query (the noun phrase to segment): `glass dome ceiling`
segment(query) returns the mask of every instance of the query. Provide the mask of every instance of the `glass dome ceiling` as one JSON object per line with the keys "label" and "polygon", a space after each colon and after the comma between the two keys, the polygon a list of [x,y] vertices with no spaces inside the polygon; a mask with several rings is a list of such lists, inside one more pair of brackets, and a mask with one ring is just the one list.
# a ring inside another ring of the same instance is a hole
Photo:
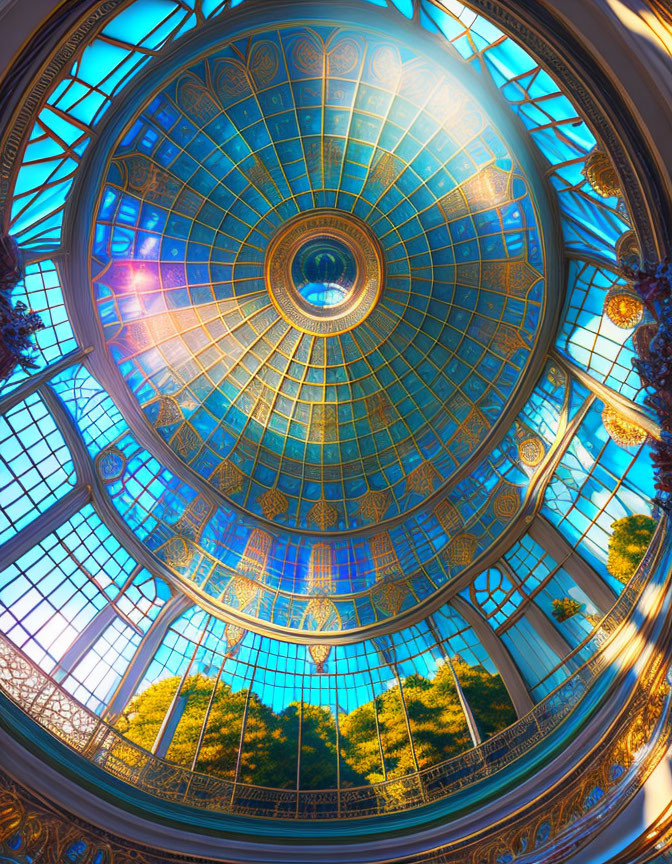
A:
{"label": "glass dome ceiling", "polygon": [[[0,437],[6,507],[0,540],[19,546],[28,531],[38,537],[0,572],[1,629],[46,676],[124,737],[98,763],[154,758],[200,773],[191,806],[210,806],[198,790],[217,777],[216,807],[258,816],[343,818],[420,807],[432,798],[418,772],[435,768],[436,796],[453,794],[476,763],[450,761],[493,734],[492,749],[515,750],[504,728],[538,704],[544,724],[561,720],[552,694],[600,645],[600,622],[624,586],[606,566],[611,523],[628,515],[656,513],[646,433],[656,434],[630,361],[642,304],[624,327],[606,313],[610,300],[631,296],[618,266],[638,250],[625,197],[616,184],[602,193],[587,178],[588,161],[601,147],[569,98],[529,54],[490,22],[460,3],[406,2],[328,6],[302,21],[301,6],[136,0],[104,22],[80,59],[59,80],[37,119],[15,177],[11,230],[25,258],[25,276],[17,291],[49,324],[37,334],[38,376],[19,372],[4,385]],[[608,425],[603,407],[627,411]],[[130,760],[129,740],[146,750]],[[583,697],[582,682],[564,704]]]}
{"label": "glass dome ceiling", "polygon": [[[511,516],[493,513],[507,495],[514,513],[524,497],[525,473],[507,475],[505,449],[489,460],[485,455],[508,430],[497,422],[519,392],[553,307],[544,290],[544,261],[555,248],[541,231],[540,209],[548,216],[545,188],[520,132],[459,61],[368,28],[323,23],[252,29],[205,51],[165,79],[156,74],[144,103],[124,124],[103,171],[90,244],[90,281],[106,347],[140,409],[203,493],[188,503],[190,514],[154,533],[149,541],[173,567],[212,598],[282,627],[316,630],[353,629],[383,620],[424,600],[491,544]],[[514,435],[530,450],[530,465],[542,462],[545,447],[521,421]],[[123,446],[99,463],[99,470],[129,470]],[[445,557],[449,542],[464,548]]]}
{"label": "glass dome ceiling", "polygon": [[[326,532],[376,524],[408,511],[467,460],[491,430],[527,366],[544,313],[543,248],[530,186],[515,154],[520,143],[507,141],[468,87],[470,79],[379,33],[324,26],[252,31],[184,69],[140,110],[114,149],[102,189],[92,242],[91,279],[107,345],[148,419],[184,462],[248,512],[291,527]],[[335,210],[324,214],[325,228],[334,220],[347,229],[361,220],[374,236],[385,265],[384,287],[365,321],[339,323],[340,335],[318,338],[274,302],[280,276],[264,270],[266,249],[290,218],[311,212],[318,227],[321,207]]]}

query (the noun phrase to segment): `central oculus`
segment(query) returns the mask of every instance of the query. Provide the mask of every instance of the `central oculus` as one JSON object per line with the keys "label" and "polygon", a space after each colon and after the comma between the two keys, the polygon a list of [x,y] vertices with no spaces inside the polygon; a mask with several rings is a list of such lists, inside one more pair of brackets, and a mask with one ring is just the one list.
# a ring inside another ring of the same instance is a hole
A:
{"label": "central oculus", "polygon": [[347,244],[330,236],[319,236],[309,240],[301,246],[294,256],[291,268],[291,274],[296,288],[304,299],[319,308],[336,307],[348,299],[356,281],[357,266],[354,254]]}
{"label": "central oculus", "polygon": [[344,332],[360,324],[374,308],[381,292],[383,281],[383,258],[377,241],[365,224],[355,216],[323,207],[303,213],[285,223],[272,240],[266,253],[265,276],[268,290],[275,307],[285,320],[302,331],[319,335],[333,335]]}

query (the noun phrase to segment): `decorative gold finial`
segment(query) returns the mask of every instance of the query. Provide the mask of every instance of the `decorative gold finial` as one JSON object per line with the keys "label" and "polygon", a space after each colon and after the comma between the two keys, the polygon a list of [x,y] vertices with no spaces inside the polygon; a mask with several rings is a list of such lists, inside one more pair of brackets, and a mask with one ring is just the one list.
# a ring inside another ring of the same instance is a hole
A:
{"label": "decorative gold finial", "polygon": [[601,416],[604,427],[614,442],[624,448],[638,446],[642,445],[647,439],[648,435],[647,431],[626,419],[610,406],[605,405]]}

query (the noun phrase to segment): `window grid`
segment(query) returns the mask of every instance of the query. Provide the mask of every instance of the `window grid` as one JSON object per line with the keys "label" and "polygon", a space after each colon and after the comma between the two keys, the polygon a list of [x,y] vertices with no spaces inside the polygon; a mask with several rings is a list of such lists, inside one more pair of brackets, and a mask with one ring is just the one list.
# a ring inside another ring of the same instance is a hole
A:
{"label": "window grid", "polygon": [[76,343],[69,320],[63,296],[60,277],[56,262],[52,258],[26,264],[22,281],[12,290],[11,303],[23,302],[31,311],[38,313],[44,326],[32,336],[36,351],[31,354],[37,368],[30,370],[24,370],[18,365],[12,374],[0,383],[0,394],[5,394],[36,372],[41,370],[76,348]]}
{"label": "window grid", "polygon": [[619,594],[624,586],[607,572],[606,564],[612,523],[617,519],[636,514],[652,515],[652,498],[655,494],[653,470],[649,447],[646,443],[639,447],[622,448],[610,439],[601,422],[602,403],[596,401],[591,407],[576,434],[563,454],[561,461],[545,492],[542,514],[557,527],[570,543],[607,581]]}
{"label": "window grid", "polygon": [[61,434],[39,393],[33,393],[0,417],[0,497],[2,504],[0,515],[0,542],[3,542],[34,520],[38,515],[65,495],[76,484],[76,475],[69,451]]}
{"label": "window grid", "polygon": [[103,711],[139,646],[141,637],[134,629],[116,617],[69,675],[60,683],[73,697],[98,714]]}
{"label": "window grid", "polygon": [[47,672],[52,672],[76,638],[99,612],[116,596],[134,568],[135,563],[104,526],[90,504],[83,509],[0,574],[0,629]]}
{"label": "window grid", "polygon": [[601,268],[589,263],[573,260],[570,264],[569,291],[568,307],[556,345],[599,381],[632,400],[641,403],[646,395],[639,376],[631,363],[636,356],[632,341],[633,329],[623,329],[614,325],[603,311],[604,301],[609,291],[615,289],[627,289],[627,285],[621,277],[605,268]]}

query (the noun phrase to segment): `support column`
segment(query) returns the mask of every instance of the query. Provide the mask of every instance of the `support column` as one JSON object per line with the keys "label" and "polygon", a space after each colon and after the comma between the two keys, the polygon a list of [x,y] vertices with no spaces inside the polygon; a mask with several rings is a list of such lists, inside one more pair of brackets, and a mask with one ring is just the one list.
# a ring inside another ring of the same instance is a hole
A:
{"label": "support column", "polygon": [[[445,654],[442,659],[447,663],[451,672],[460,704],[462,708],[473,745],[475,747],[479,746],[482,742],[475,718],[461,686],[449,655]],[[431,615],[426,619],[431,633],[436,642],[438,647],[442,645],[443,640],[438,632],[433,616]]]}
{"label": "support column", "polygon": [[[139,627],[122,612],[116,604],[118,599],[123,596],[141,571],[141,565],[136,565],[128,576],[115,598],[109,601],[107,605],[97,613],[94,617],[76,637],[51,674],[59,682],[71,674],[79,663],[93,647],[117,616],[134,630],[139,636],[143,635]],[[95,581],[86,567],[77,561],[78,568],[93,582]]]}
{"label": "support column", "polygon": [[374,709],[374,713],[379,753],[381,760],[381,767],[384,781],[387,781],[387,770],[381,734],[376,692],[374,687],[372,674],[370,668],[367,668],[369,678],[371,687],[372,701]]}
{"label": "support column", "polygon": [[205,622],[197,643],[195,644],[191,658],[182,675],[177,689],[175,693],[151,748],[151,753],[161,758],[165,758],[178,724],[186,707],[189,694],[182,692],[198,652],[202,644],[212,619],[208,617]]}
{"label": "support column", "polygon": [[102,635],[107,628],[114,620],[117,614],[113,605],[110,603],[99,612],[77,636],[66,652],[56,668],[52,673],[52,677],[59,683],[73,672],[75,668]]}
{"label": "support column", "polygon": [[482,615],[462,597],[457,595],[450,599],[450,604],[474,631],[479,640],[496,666],[511,699],[518,718],[528,713],[533,707],[533,703],[521,674],[504,644]]}
{"label": "support column", "polygon": [[142,680],[157,650],[171,625],[189,608],[193,605],[193,601],[181,593],[170,598],[165,605],[141,641],[135,654],[114,693],[105,711],[104,718],[108,723],[114,723],[120,716]]}
{"label": "support column", "polygon": [[626,419],[644,429],[656,440],[660,440],[661,434],[660,425],[639,405],[596,379],[587,371],[556,349],[551,349],[551,356],[567,372],[578,380],[601,401],[611,406]]}
{"label": "support column", "polygon": [[523,615],[529,622],[540,637],[553,652],[557,655],[560,662],[571,653],[572,649],[570,646],[551,621],[537,605],[533,600],[529,600],[525,606],[523,611]]}
{"label": "support column", "polygon": [[530,525],[529,536],[537,543],[567,572],[603,616],[616,602],[617,597],[604,580],[554,526],[543,516],[537,515]]}
{"label": "support column", "polygon": [[[536,603],[533,599],[526,599],[525,603],[521,608],[521,613],[533,627],[546,644],[561,660],[569,654],[572,649],[550,619]],[[508,577],[512,584],[520,586],[520,581],[508,562],[503,557],[498,564],[500,568]],[[526,596],[524,590],[521,590],[522,597]]]}

